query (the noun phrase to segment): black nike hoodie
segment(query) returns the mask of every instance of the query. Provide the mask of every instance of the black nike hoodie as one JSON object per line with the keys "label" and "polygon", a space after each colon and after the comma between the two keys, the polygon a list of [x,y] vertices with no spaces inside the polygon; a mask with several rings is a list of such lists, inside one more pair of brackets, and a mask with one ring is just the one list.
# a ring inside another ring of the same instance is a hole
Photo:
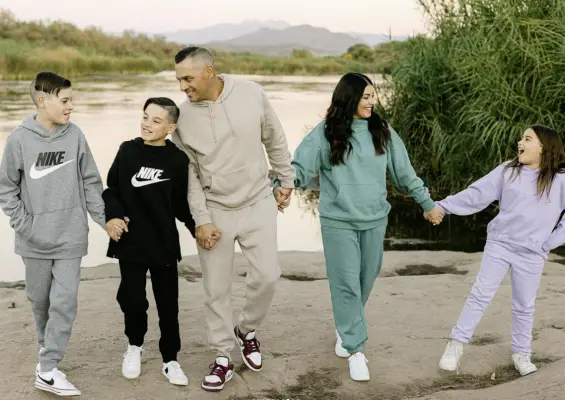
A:
{"label": "black nike hoodie", "polygon": [[187,197],[188,183],[188,156],[167,139],[165,146],[152,146],[144,144],[143,138],[136,138],[122,143],[108,173],[107,182],[108,188],[102,193],[105,204],[106,221],[116,218],[129,217],[128,232],[124,232],[119,242],[110,239],[107,256],[129,262],[159,264],[175,264],[181,260],[180,241],[175,218],[184,223],[195,238],[195,223],[190,211]]}

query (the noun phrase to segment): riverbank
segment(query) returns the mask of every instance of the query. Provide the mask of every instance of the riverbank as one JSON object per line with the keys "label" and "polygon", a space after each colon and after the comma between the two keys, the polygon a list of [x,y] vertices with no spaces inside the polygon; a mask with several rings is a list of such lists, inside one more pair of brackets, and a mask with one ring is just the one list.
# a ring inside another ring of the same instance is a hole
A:
{"label": "riverbank", "polygon": [[[157,56],[149,54],[115,56],[64,46],[50,48],[23,42],[8,43],[4,40],[0,40],[0,79],[7,80],[32,79],[39,70],[51,70],[70,78],[101,74],[123,75],[132,74],[151,74],[174,69],[174,54]],[[311,75],[320,76],[342,74],[351,71],[367,73],[383,73],[389,70],[387,60],[380,64],[348,60],[338,57],[312,57],[306,58],[284,57],[273,57],[251,54],[216,52],[216,67],[221,72],[237,74],[282,75]],[[12,52],[9,48],[17,49]]]}
{"label": "riverbank", "polygon": [[[383,271],[377,281],[366,311],[370,335],[366,348],[373,380],[364,385],[349,380],[347,361],[333,355],[334,329],[323,255],[316,252],[280,252],[282,274],[271,311],[259,333],[265,361],[262,373],[253,373],[242,367],[240,357],[235,355],[236,375],[221,394],[209,394],[199,389],[200,380],[207,371],[213,355],[207,348],[203,314],[201,272],[197,257],[185,257],[180,266],[180,324],[183,345],[179,359],[190,381],[188,388],[172,387],[160,373],[161,361],[158,352],[158,328],[154,302],[148,284],[150,328],[145,342],[141,378],[127,382],[120,374],[121,359],[125,348],[122,316],[114,297],[119,283],[119,271],[116,264],[84,269],[79,298],[79,312],[67,356],[60,366],[88,399],[120,398],[124,400],[144,398],[159,399],[318,399],[331,400],[370,399],[391,400],[410,399],[422,396],[424,400],[558,399],[563,392],[555,391],[564,378],[565,346],[563,297],[565,282],[565,267],[561,258],[551,255],[539,293],[534,330],[534,356],[541,370],[527,378],[519,378],[510,365],[511,292],[509,278],[505,280],[477,330],[473,343],[466,351],[460,375],[442,374],[436,368],[451,327],[454,323],[473,282],[480,263],[481,253],[431,252],[426,251],[398,252],[385,252]],[[34,341],[34,327],[22,284],[0,289],[0,350],[6,359],[19,361],[0,365],[0,389],[4,397],[12,400],[45,398],[33,388],[33,372],[37,351]],[[236,258],[233,304],[237,313],[243,302],[246,261],[239,253]]]}

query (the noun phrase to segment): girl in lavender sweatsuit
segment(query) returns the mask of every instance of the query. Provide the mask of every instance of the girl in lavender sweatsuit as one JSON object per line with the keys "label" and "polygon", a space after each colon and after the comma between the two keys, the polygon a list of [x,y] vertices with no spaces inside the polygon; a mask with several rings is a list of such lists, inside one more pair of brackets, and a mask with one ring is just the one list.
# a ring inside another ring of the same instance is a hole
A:
{"label": "girl in lavender sweatsuit", "polygon": [[451,338],[439,363],[441,369],[454,371],[458,369],[463,350],[463,345],[468,343],[486,308],[495,295],[498,288],[510,268],[511,270],[512,300],[512,359],[515,367],[522,376],[535,372],[538,368],[530,361],[532,334],[536,293],[539,286],[544,264],[550,251],[565,242],[565,224],[562,220],[554,230],[565,204],[565,155],[559,134],[550,128],[535,125],[525,131],[518,145],[518,154],[516,158],[499,166],[465,190],[436,203],[448,213],[459,215],[468,215],[481,211],[494,201],[499,201],[500,212],[489,224],[487,230],[488,234],[481,267],[474,285],[457,322],[451,333]]}

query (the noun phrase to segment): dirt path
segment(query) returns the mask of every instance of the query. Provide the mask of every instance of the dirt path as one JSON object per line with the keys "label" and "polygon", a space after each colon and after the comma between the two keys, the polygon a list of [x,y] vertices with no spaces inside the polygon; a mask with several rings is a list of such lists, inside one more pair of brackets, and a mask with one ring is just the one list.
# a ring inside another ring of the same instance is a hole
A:
{"label": "dirt path", "polygon": [[[203,291],[197,257],[187,257],[181,265],[180,297],[182,348],[179,360],[191,381],[187,389],[171,386],[160,373],[161,360],[158,351],[158,329],[154,304],[151,298],[150,326],[146,341],[141,377],[133,382],[121,377],[121,360],[125,347],[122,318],[115,296],[120,272],[114,264],[84,270],[80,293],[79,313],[67,355],[61,367],[83,393],[82,399],[153,399],[157,400],[192,399],[310,399],[339,400],[366,399],[395,400],[417,398],[429,400],[562,399],[565,378],[565,324],[565,266],[557,262],[548,262],[537,302],[534,351],[541,369],[535,374],[520,380],[510,365],[510,286],[507,278],[478,328],[473,345],[467,347],[460,375],[441,374],[436,368],[447,338],[474,280],[482,254],[418,251],[414,252],[386,252],[384,266],[366,310],[370,334],[367,351],[372,377],[370,383],[356,383],[349,379],[347,361],[333,355],[334,329],[323,257],[320,253],[280,253],[283,275],[269,316],[259,334],[265,359],[264,372],[254,373],[242,367],[240,357],[234,355],[237,375],[221,394],[209,394],[199,389],[200,382],[214,356],[207,348],[202,309]],[[56,398],[35,390],[33,385],[36,351],[33,322],[22,285],[0,289],[0,349],[5,361],[0,366],[0,385],[2,398],[11,400]],[[241,307],[246,261],[238,256],[234,286],[234,306]]]}

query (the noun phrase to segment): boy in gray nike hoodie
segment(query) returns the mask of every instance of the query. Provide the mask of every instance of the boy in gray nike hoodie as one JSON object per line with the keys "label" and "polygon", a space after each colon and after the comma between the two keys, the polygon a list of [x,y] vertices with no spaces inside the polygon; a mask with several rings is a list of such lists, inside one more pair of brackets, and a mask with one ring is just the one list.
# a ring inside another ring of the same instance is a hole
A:
{"label": "boy in gray nike hoodie", "polygon": [[37,75],[31,85],[30,93],[38,112],[26,118],[8,137],[0,165],[0,207],[10,219],[10,226],[15,230],[15,252],[22,257],[25,265],[26,293],[31,303],[40,351],[36,372],[35,387],[62,396],[80,395],[80,391],[75,388],[58,369],[59,362],[63,359],[77,312],[77,301],[81,260],[87,253],[89,228],[87,213],[105,229],[104,203],[102,197],[103,183],[82,130],[69,120],[72,109],[72,93],[70,81],[53,73],[43,72]]}

